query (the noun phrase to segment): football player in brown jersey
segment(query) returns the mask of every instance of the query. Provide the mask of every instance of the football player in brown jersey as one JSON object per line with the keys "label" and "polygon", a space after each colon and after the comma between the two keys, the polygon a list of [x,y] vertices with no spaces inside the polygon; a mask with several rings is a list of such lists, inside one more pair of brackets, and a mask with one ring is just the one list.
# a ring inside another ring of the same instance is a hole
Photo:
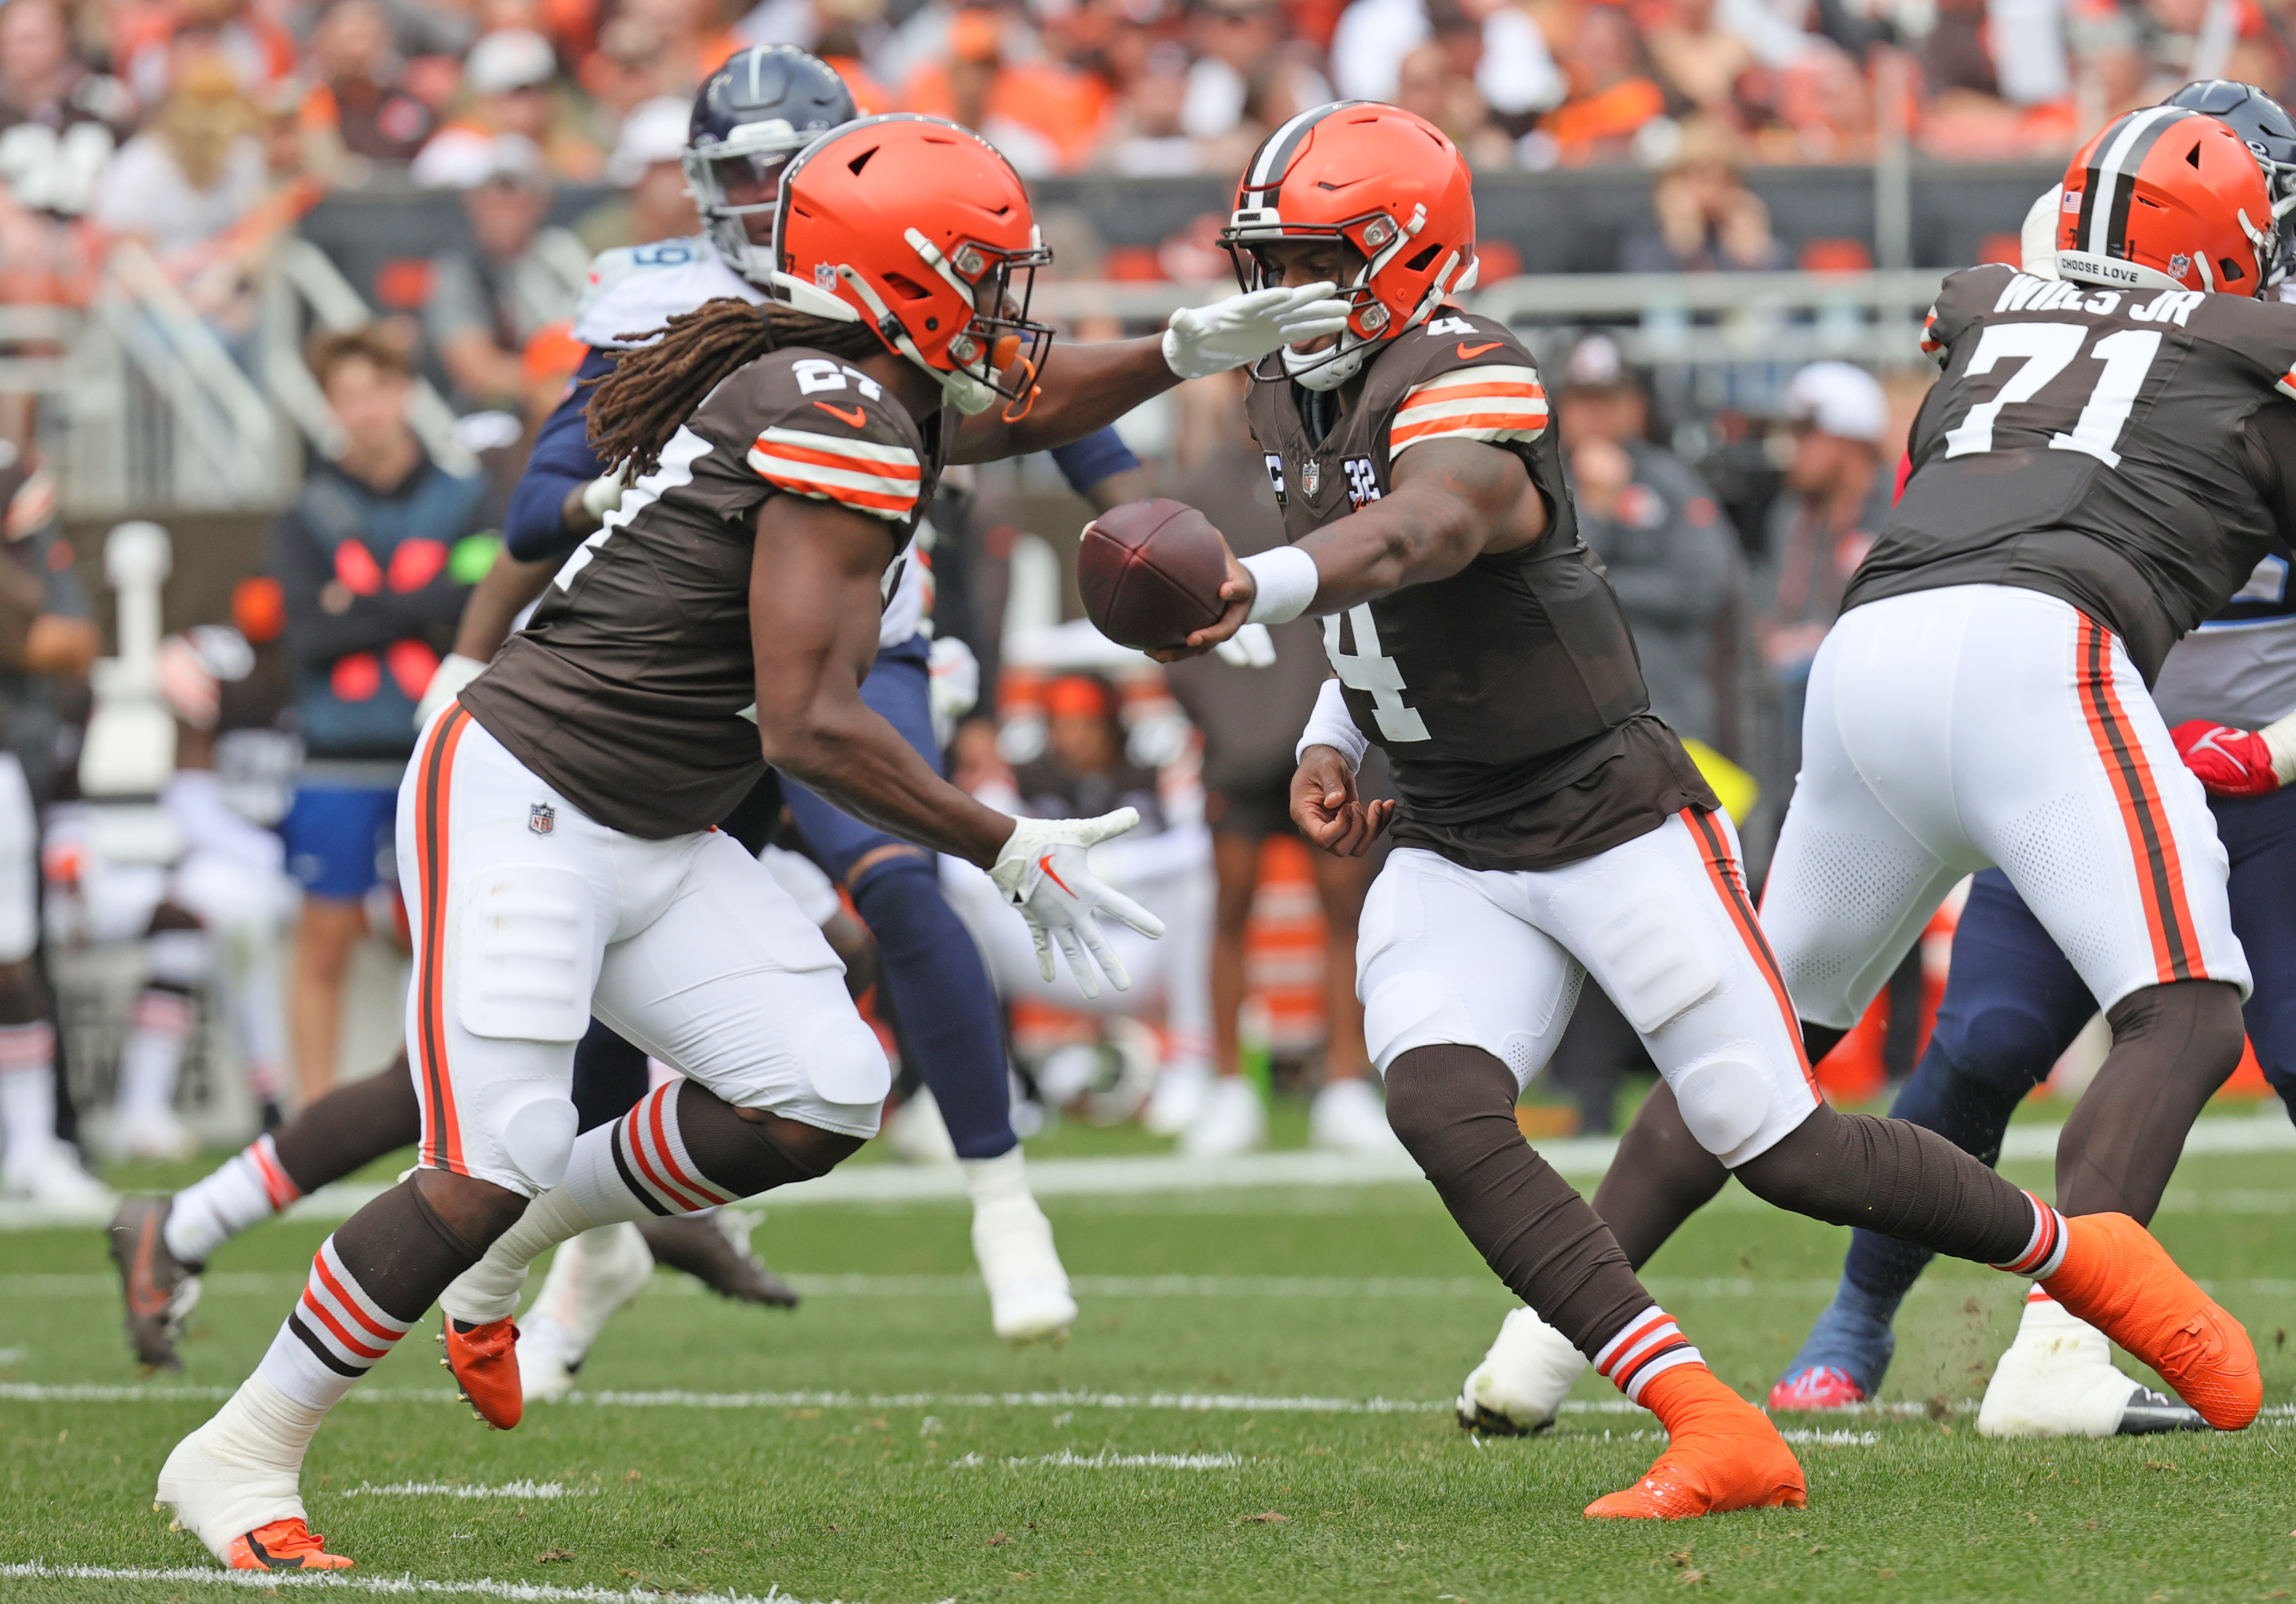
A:
{"label": "football player in brown jersey", "polygon": [[[2170,103],[2118,118],[2074,156],[2056,193],[2055,279],[1988,265],[1953,275],[1942,286],[1922,341],[1945,370],[1916,417],[1902,499],[1845,595],[1845,610],[1814,662],[1800,771],[1761,909],[1809,1041],[1820,1057],[1854,1024],[1952,884],[1972,871],[1997,866],[2109,1018],[2114,1045],[2060,1138],[2058,1201],[2066,1213],[2133,1224],[2151,1219],[2198,1111],[2239,1062],[2251,972],[2231,922],[2227,859],[2200,781],[2186,767],[2150,691],[2171,646],[2225,604],[2296,536],[2296,493],[2284,472],[2296,444],[2296,309],[2259,295],[2277,279],[2280,219],[2258,152],[2217,117]],[[1640,1110],[1596,1202],[1636,1263],[1723,1184],[1726,1172],[1684,1138],[1697,1121],[1660,1090]],[[2159,1354],[2135,1349],[2213,1425],[2225,1422],[2185,1381],[2234,1353],[2203,1322]]]}
{"label": "football player in brown jersey", "polygon": [[[1292,544],[1233,564],[1222,621],[1189,639],[1201,651],[1244,623],[1320,613],[1335,674],[1301,742],[1292,804],[1304,831],[1330,850],[1360,853],[1391,823],[1398,843],[1367,900],[1357,958],[1368,1043],[1387,1080],[1390,1119],[1470,1238],[1514,1292],[1669,1431],[1670,1445],[1641,1483],[1590,1504],[1594,1517],[1676,1517],[1804,1501],[1800,1468],[1766,1419],[1722,1385],[1639,1283],[1603,1220],[1525,1144],[1513,1115],[1520,1089],[1547,1058],[1589,975],[1633,1022],[1673,1091],[1689,1144],[1764,1198],[1835,1223],[1862,1223],[2038,1279],[2171,1377],[2213,1423],[2244,1426],[2259,1402],[2247,1335],[2125,1216],[2067,1219],[1936,1135],[1907,1123],[1836,1113],[1814,1090],[1792,1002],[1746,895],[1731,827],[1670,731],[1651,713],[1620,605],[1580,541],[1532,359],[1504,325],[1460,311],[1451,300],[1472,281],[1475,229],[1467,169],[1439,131],[1392,107],[1348,103],[1300,114],[1271,135],[1245,171],[1226,237],[1245,287],[1336,278],[1352,308],[1338,336],[1292,344],[1249,403],[1251,424],[1283,503]],[[1388,753],[1400,802],[1365,804],[1355,795],[1354,766],[1370,740]]]}
{"label": "football player in brown jersey", "polygon": [[[299,1463],[325,1413],[480,1254],[441,1336],[459,1382],[492,1424],[515,1425],[521,1407],[511,1317],[526,1263],[549,1246],[600,1225],[703,1208],[822,1174],[873,1135],[890,1077],[884,1053],[846,996],[838,958],[767,868],[714,826],[771,765],[888,831],[983,867],[1029,924],[1048,974],[1058,945],[1085,993],[1128,981],[1095,921],[1115,917],[1152,936],[1157,921],[1091,875],[1086,849],[1135,822],[1129,809],[1091,820],[1014,820],[949,786],[858,693],[877,652],[880,609],[944,464],[1030,451],[1095,430],[1192,373],[1218,371],[1339,324],[1325,286],[1275,288],[1197,310],[1157,338],[1049,353],[1051,331],[1027,317],[1029,284],[1046,253],[1010,164],[974,134],[934,119],[885,116],[827,133],[783,171],[776,218],[776,301],[715,300],[672,320],[663,340],[625,357],[594,398],[592,438],[633,481],[619,506],[556,575],[533,621],[428,726],[403,785],[398,851],[416,945],[406,1031],[423,1117],[420,1167],[322,1245],[305,1289],[252,1378],[167,1460],[157,1494],[217,1557],[236,1568],[340,1567],[305,1522]],[[684,1073],[620,1119],[578,1136],[568,1093],[572,1052],[593,1015]]]}

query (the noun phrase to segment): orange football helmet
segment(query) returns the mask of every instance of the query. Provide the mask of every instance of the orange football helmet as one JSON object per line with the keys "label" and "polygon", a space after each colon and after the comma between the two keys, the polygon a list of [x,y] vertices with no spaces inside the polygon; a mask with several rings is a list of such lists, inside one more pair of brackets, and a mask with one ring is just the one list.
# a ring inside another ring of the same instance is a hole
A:
{"label": "orange football helmet", "polygon": [[2267,180],[2257,156],[2234,130],[2213,116],[2176,106],[2156,106],[2128,113],[2107,126],[2075,155],[2063,177],[2056,235],[2058,271],[2066,279],[2122,289],[2193,290],[2255,296],[2274,278],[2276,226]]}
{"label": "orange football helmet", "polygon": [[1254,363],[1251,377],[1270,381],[1286,374],[1316,389],[1334,388],[1359,369],[1371,347],[1422,324],[1446,299],[1472,288],[1477,273],[1475,211],[1469,169],[1452,141],[1427,120],[1390,104],[1359,101],[1330,103],[1298,114],[1277,128],[1254,152],[1241,180],[1230,223],[1220,236],[1246,292],[1268,283],[1259,249],[1287,238],[1336,237],[1352,245],[1366,265],[1340,292],[1352,306],[1349,325],[1332,350],[1304,354],[1284,348],[1281,373],[1265,373]]}
{"label": "orange football helmet", "polygon": [[[769,291],[800,311],[839,321],[866,321],[891,350],[935,377],[951,402],[968,414],[984,411],[1001,396],[1025,412],[1052,336],[1051,328],[1027,317],[1034,272],[1050,261],[1021,182],[1004,156],[973,133],[939,119],[898,113],[861,119],[824,135],[788,164],[782,176],[775,240],[779,264]],[[1020,378],[1004,378],[1018,363]]]}

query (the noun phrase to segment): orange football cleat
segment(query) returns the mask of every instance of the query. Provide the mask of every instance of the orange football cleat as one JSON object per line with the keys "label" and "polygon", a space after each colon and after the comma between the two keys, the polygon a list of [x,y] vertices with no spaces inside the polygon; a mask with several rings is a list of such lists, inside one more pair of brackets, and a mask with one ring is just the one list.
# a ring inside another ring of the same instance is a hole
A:
{"label": "orange football cleat", "polygon": [[1849,1409],[1866,1401],[1863,1389],[1847,1371],[1836,1366],[1819,1365],[1774,1384],[1767,1403],[1771,1411],[1818,1411]]}
{"label": "orange football cleat", "polygon": [[268,1524],[232,1541],[226,1556],[227,1567],[235,1570],[351,1569],[355,1561],[345,1556],[325,1551],[324,1536],[310,1532],[303,1518],[292,1518]]}
{"label": "orange football cleat", "polygon": [[1641,1401],[1656,1413],[1669,1433],[1669,1445],[1636,1485],[1596,1500],[1583,1511],[1587,1518],[1680,1519],[1743,1509],[1807,1506],[1806,1483],[1797,1460],[1767,1418],[1726,1386],[1702,1364],[1682,1364],[1650,1379]]}
{"label": "orange football cleat", "polygon": [[464,1401],[472,1404],[480,1420],[498,1430],[515,1428],[522,1417],[523,1398],[516,1354],[517,1328],[509,1318],[467,1327],[447,1316],[439,1337],[447,1355],[440,1361],[454,1376]]}
{"label": "orange football cleat", "polygon": [[2052,1297],[2152,1368],[2210,1425],[2220,1430],[2239,1430],[2252,1422],[2261,1406],[2261,1379],[2255,1349],[2243,1326],[2207,1296],[2176,1263],[2144,1227],[2125,1213],[2097,1213],[2069,1219],[2065,1258],[2057,1273],[2041,1283]]}

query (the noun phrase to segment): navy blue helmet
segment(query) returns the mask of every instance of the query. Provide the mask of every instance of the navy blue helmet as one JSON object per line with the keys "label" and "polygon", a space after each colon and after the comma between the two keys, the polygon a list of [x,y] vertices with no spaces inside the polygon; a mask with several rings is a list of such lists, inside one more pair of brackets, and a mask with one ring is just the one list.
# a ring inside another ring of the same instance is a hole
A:
{"label": "navy blue helmet", "polygon": [[2226,123],[2248,146],[2263,169],[2273,202],[2274,221],[2266,268],[2267,287],[2283,279],[2296,264],[2296,118],[2261,88],[2234,80],[2218,78],[2189,83],[2162,103],[2200,111]]}
{"label": "navy blue helmet", "polygon": [[834,69],[800,49],[781,45],[745,48],[730,58],[702,84],[693,103],[687,147],[681,159],[706,231],[727,265],[763,286],[775,265],[769,234],[782,169],[794,154],[824,132],[857,119],[860,113],[849,88]]}

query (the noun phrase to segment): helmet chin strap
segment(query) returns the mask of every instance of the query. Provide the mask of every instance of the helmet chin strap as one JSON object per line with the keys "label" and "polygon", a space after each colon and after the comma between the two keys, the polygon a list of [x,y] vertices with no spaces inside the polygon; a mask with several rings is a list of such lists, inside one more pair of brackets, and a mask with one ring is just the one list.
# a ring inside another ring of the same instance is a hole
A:
{"label": "helmet chin strap", "polygon": [[1355,376],[1361,369],[1374,342],[1363,341],[1350,331],[1342,331],[1337,353],[1330,351],[1301,352],[1288,345],[1282,348],[1281,359],[1288,377],[1308,390],[1325,392],[1341,387]]}
{"label": "helmet chin strap", "polygon": [[[870,307],[873,325],[898,352],[938,383],[947,401],[968,416],[987,411],[998,399],[996,391],[967,373],[939,370],[931,365],[870,283],[849,266],[840,265],[836,273]],[[770,274],[771,284],[794,309],[833,321],[860,322],[863,315],[849,303],[798,276],[777,270]]]}

